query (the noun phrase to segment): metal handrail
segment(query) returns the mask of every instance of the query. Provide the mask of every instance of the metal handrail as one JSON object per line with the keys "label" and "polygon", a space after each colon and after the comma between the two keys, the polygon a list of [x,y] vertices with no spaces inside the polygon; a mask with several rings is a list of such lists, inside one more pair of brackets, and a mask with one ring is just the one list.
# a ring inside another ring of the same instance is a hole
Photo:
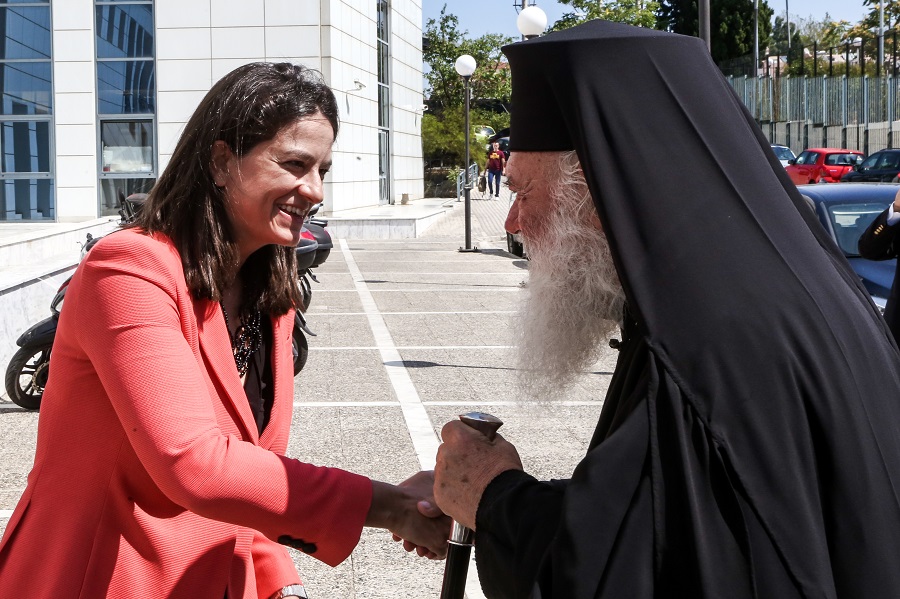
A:
{"label": "metal handrail", "polygon": [[[460,171],[456,179],[456,201],[460,201],[461,196],[465,187],[465,179],[466,171]],[[477,163],[473,163],[469,166],[470,176],[469,180],[474,185],[479,172],[479,168]]]}

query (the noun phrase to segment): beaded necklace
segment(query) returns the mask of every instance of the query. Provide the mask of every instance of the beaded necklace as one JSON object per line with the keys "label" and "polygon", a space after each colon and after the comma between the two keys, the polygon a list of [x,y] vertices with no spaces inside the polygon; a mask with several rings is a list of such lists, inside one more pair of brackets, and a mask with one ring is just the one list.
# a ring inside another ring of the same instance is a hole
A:
{"label": "beaded necklace", "polygon": [[251,358],[260,347],[262,339],[260,324],[261,320],[261,314],[259,310],[242,314],[236,333],[232,335],[229,323],[229,317],[223,302],[219,301],[222,310],[231,343],[236,366],[240,376],[244,376],[248,370]]}

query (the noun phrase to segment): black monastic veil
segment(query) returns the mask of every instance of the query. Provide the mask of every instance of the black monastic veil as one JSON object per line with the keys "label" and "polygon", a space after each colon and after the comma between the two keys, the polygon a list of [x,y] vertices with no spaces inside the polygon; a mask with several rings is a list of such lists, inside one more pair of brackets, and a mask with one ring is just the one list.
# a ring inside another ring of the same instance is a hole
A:
{"label": "black monastic veil", "polygon": [[753,121],[697,39],[596,20],[582,26],[505,47],[513,77],[511,151],[576,150],[612,249],[631,315],[624,331],[625,341],[590,449],[569,480],[542,483],[520,472],[505,472],[488,486],[478,510],[476,548],[480,579],[489,597],[829,598],[898,598],[900,588],[900,355],[881,317],[844,258],[820,228]]}

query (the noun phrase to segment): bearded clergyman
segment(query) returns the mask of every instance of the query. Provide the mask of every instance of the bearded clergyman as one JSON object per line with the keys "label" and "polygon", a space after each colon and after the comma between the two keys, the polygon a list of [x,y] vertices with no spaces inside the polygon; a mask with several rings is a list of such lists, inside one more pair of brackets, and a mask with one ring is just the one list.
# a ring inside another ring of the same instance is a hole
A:
{"label": "bearded clergyman", "polygon": [[474,529],[478,575],[489,598],[900,598],[900,355],[882,318],[842,254],[814,219],[748,112],[740,103],[698,39],[595,20],[575,28],[505,47],[512,73],[510,185],[517,194],[506,228],[522,235],[531,261],[522,371],[532,386],[559,389],[591,364],[611,330],[620,338],[618,360],[589,450],[568,480],[543,482],[525,474],[515,448],[499,434],[493,441],[457,421],[446,424],[434,474],[437,505],[460,523]]}

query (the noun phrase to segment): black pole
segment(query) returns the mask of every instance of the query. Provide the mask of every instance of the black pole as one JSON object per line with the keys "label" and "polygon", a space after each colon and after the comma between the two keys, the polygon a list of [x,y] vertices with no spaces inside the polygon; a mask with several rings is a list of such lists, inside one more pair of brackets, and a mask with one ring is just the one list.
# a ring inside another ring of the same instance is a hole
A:
{"label": "black pole", "polygon": [[464,76],[465,87],[465,162],[464,166],[465,170],[464,201],[465,233],[465,248],[460,248],[460,252],[469,252],[478,251],[477,248],[473,248],[471,241],[471,193],[472,183],[470,179],[470,171],[469,167],[470,159],[470,98],[469,84],[470,76]]}
{"label": "black pole", "polygon": [[813,77],[815,78],[817,75],[817,58],[818,54],[817,45],[817,41],[814,41],[813,64]]}
{"label": "black pole", "polygon": [[892,70],[893,76],[897,76],[897,33],[896,29],[892,31]]}
{"label": "black pole", "polygon": [[833,77],[833,62],[834,54],[833,52],[834,48],[830,46],[829,51],[829,78]]}
{"label": "black pole", "polygon": [[848,40],[846,45],[845,68],[845,74],[849,79],[850,73],[850,41]]}
{"label": "black pole", "polygon": [[707,50],[711,52],[710,14],[710,0],[700,0],[698,4],[698,14],[700,38],[704,41],[707,47]]}

